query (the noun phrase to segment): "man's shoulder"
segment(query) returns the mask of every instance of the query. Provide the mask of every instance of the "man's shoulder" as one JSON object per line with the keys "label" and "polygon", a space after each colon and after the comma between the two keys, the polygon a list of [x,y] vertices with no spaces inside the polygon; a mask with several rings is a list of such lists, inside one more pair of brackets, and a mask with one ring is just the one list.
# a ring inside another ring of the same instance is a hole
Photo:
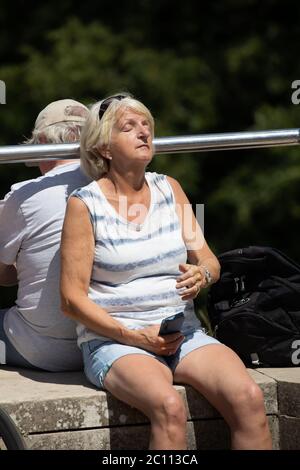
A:
{"label": "man's shoulder", "polygon": [[33,186],[37,188],[38,184],[43,182],[43,181],[47,176],[47,174],[43,175],[41,175],[34,178],[15,183],[11,186],[10,191],[7,195],[8,196],[15,195],[16,197],[19,193],[24,192],[27,190],[30,190]]}
{"label": "man's shoulder", "polygon": [[23,187],[27,185],[29,185],[37,181],[40,177],[39,177],[31,179],[27,180],[26,180],[16,183],[13,184],[10,189],[10,193],[9,194],[19,190]]}
{"label": "man's shoulder", "polygon": [[8,199],[9,201],[18,200],[21,196],[21,195],[25,193],[34,183],[36,183],[39,178],[40,177],[32,179],[21,181],[22,182],[15,183],[11,186],[10,190],[5,196],[3,202],[4,204]]}
{"label": "man's shoulder", "polygon": [[79,165],[70,165],[64,171],[50,172],[32,179],[13,184],[9,193],[5,196],[5,200],[9,199],[20,204],[24,201],[27,201],[31,198],[41,198],[43,199],[47,198],[47,190],[65,193],[64,187],[68,188],[68,191],[76,189],[78,187],[86,185],[89,181],[85,177],[80,169]]}
{"label": "man's shoulder", "polygon": [[35,193],[38,191],[39,185],[43,180],[44,176],[40,176],[35,178],[16,183],[13,184],[10,189],[9,193],[7,193],[4,199],[4,201],[8,200],[13,201],[13,200],[18,201],[22,200],[30,195]]}

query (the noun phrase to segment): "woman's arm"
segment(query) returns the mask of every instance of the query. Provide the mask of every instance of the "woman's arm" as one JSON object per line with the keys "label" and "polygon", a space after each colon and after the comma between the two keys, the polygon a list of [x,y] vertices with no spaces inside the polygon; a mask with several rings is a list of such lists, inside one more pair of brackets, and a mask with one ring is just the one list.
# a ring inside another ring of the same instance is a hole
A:
{"label": "woman's arm", "polygon": [[[184,273],[178,279],[179,283],[176,287],[191,287],[190,292],[186,291],[184,297],[187,295],[194,297],[199,291],[199,287],[206,287],[210,284],[215,282],[219,279],[220,273],[220,265],[217,258],[209,247],[204,237],[201,229],[194,214],[190,203],[180,184],[173,178],[167,177],[172,187],[176,202],[176,210],[181,222],[182,232],[182,236],[187,248],[188,259],[191,264],[180,265],[180,270]],[[193,283],[198,286],[195,289]]]}
{"label": "woman's arm", "polygon": [[61,307],[64,314],[81,323],[90,329],[101,335],[114,339],[125,344],[128,342],[131,332],[120,323],[114,319],[102,308],[88,298],[88,292],[94,256],[94,237],[87,207],[82,201],[75,197],[71,197],[68,203],[62,232],[61,251]]}
{"label": "woman's arm", "polygon": [[68,203],[62,234],[61,251],[61,307],[64,314],[81,323],[99,335],[114,339],[121,343],[140,347],[158,354],[174,353],[184,338],[178,333],[164,337],[158,336],[159,325],[152,326],[138,330],[130,330],[109,315],[107,311],[89,299],[88,294],[94,256],[94,236],[87,208],[84,203],[77,198],[71,197]]}

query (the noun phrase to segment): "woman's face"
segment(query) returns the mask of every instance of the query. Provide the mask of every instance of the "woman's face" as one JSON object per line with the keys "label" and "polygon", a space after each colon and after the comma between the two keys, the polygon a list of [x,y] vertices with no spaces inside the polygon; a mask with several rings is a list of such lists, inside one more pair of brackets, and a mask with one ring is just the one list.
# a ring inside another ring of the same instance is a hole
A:
{"label": "woman's face", "polygon": [[121,109],[117,120],[113,128],[110,142],[109,151],[112,160],[121,158],[123,162],[128,161],[143,162],[147,164],[151,161],[153,154],[153,148],[150,123],[145,116],[127,108],[128,109]]}

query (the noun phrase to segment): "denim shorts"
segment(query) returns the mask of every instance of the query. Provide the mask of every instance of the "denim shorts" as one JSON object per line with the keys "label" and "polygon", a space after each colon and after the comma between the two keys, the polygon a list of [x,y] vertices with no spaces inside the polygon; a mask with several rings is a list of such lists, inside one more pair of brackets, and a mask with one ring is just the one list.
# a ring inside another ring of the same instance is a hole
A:
{"label": "denim shorts", "polygon": [[106,375],[115,361],[123,356],[131,354],[140,354],[149,356],[155,358],[170,368],[174,372],[179,362],[189,353],[197,348],[211,344],[220,344],[218,340],[208,335],[201,328],[185,334],[185,339],[173,356],[161,356],[137,347],[125,345],[114,341],[103,342],[97,339],[88,341],[81,344],[81,348],[83,355],[84,369],[87,379],[97,387],[104,390],[104,382]]}

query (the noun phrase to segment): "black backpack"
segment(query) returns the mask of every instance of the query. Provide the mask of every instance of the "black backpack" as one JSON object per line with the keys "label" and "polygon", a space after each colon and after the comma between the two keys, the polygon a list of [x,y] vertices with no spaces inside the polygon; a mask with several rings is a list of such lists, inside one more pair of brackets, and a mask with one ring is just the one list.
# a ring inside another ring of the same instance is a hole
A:
{"label": "black backpack", "polygon": [[300,266],[278,250],[270,247],[251,246],[241,249],[237,249],[221,254],[218,258],[221,265],[221,275],[219,281],[211,287],[208,297],[207,306],[210,322],[215,331],[215,336],[222,342],[234,350],[248,367],[286,367],[299,366],[300,362]]}

